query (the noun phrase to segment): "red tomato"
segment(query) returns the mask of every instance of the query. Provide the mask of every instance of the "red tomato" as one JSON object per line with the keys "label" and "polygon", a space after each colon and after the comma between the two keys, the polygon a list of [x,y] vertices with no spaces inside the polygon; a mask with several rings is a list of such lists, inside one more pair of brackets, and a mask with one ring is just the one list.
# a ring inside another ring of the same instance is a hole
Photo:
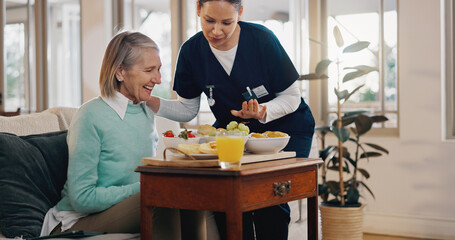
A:
{"label": "red tomato", "polygon": [[170,129],[168,132],[167,130],[164,134],[164,137],[174,137],[174,135],[172,131]]}
{"label": "red tomato", "polygon": [[189,132],[187,134],[188,139],[189,138],[195,138],[195,135],[193,133]]}

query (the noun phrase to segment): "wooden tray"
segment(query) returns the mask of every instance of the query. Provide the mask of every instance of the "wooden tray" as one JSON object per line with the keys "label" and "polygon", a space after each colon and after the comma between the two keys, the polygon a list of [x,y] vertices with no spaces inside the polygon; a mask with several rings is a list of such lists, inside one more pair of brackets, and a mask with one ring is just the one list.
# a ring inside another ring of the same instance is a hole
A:
{"label": "wooden tray", "polygon": [[[219,159],[213,158],[201,160],[195,160],[187,159],[182,155],[171,155],[165,160],[161,158],[153,157],[148,157],[142,158],[142,163],[148,165],[158,166],[181,167],[220,167]],[[295,157],[296,153],[291,151],[287,152],[281,152],[273,154],[259,154],[245,153],[241,160],[241,163],[244,164],[281,159]]]}

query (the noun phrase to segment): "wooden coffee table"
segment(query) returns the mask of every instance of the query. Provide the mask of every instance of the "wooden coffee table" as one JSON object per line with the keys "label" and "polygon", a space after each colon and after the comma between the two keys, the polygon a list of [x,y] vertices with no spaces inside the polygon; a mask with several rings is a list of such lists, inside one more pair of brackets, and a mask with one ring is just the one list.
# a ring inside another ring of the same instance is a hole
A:
{"label": "wooden coffee table", "polygon": [[227,239],[232,240],[242,239],[242,213],[299,199],[308,198],[307,210],[308,226],[308,239],[318,239],[318,195],[317,191],[318,165],[323,161],[319,159],[291,158],[279,160],[247,164],[236,170],[225,170],[218,168],[199,168],[165,167],[144,165],[136,167],[136,171],[141,173],[141,239],[152,239],[152,207],[161,207],[222,212],[226,212],[226,219]]}

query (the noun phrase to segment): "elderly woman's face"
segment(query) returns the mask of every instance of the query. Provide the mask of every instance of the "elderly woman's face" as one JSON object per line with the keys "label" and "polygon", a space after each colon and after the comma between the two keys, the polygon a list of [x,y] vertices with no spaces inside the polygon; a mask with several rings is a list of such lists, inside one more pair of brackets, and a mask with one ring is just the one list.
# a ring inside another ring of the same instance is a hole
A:
{"label": "elderly woman's face", "polygon": [[237,27],[237,23],[244,9],[237,10],[236,5],[225,1],[208,1],[203,4],[202,7],[197,6],[197,13],[201,20],[201,25],[204,36],[213,47],[220,50],[228,50],[237,44],[237,39],[232,37],[234,34]]}
{"label": "elderly woman's face", "polygon": [[127,69],[122,68],[118,70],[121,78],[120,84],[119,91],[121,93],[136,104],[140,102],[149,100],[154,86],[161,83],[161,76],[160,69],[162,64],[157,50],[149,48],[142,51],[142,55],[140,58],[131,68]]}

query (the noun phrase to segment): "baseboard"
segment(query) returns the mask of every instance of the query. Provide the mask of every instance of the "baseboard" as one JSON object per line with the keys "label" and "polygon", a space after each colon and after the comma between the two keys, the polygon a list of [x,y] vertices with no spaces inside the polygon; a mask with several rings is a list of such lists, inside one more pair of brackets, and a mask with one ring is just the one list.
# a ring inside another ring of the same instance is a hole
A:
{"label": "baseboard", "polygon": [[455,219],[432,218],[418,217],[414,216],[394,215],[366,212],[364,216],[364,232],[368,233],[388,235],[412,237],[426,239],[442,239],[444,240],[455,239]]}

